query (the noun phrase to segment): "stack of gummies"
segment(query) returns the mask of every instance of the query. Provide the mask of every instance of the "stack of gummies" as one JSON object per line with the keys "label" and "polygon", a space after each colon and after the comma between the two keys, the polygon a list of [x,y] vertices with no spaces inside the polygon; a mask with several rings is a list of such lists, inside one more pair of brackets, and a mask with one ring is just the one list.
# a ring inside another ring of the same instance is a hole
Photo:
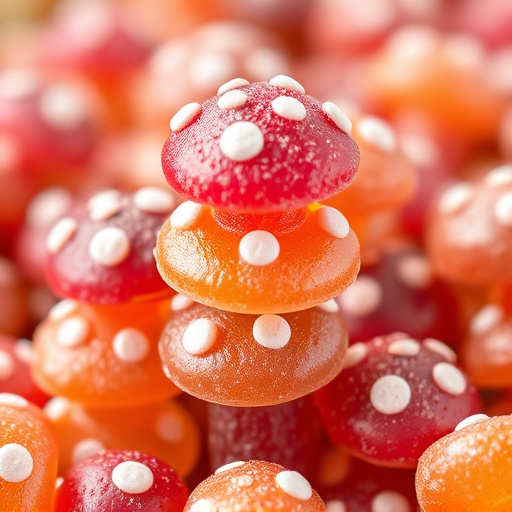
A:
{"label": "stack of gummies", "polygon": [[[157,234],[164,220],[175,207],[175,197],[167,190],[147,187],[130,194],[107,189],[84,201],[80,201],[50,231],[47,241],[49,283],[58,295],[66,298],[54,307],[34,334],[33,375],[40,387],[55,397],[45,406],[46,415],[17,395],[6,395],[0,400],[1,418],[12,422],[12,428],[2,432],[3,447],[0,456],[0,473],[6,486],[2,493],[2,510],[52,511],[57,470],[62,475],[72,466],[57,493],[56,510],[82,510],[81,506],[103,509],[103,504],[144,503],[166,493],[175,497],[165,510],[182,510],[189,492],[182,479],[194,468],[199,455],[199,432],[192,417],[181,404],[171,399],[181,391],[164,376],[158,352],[158,339],[176,294],[163,283],[156,269],[153,254]],[[76,490],[85,481],[92,492],[83,493]]]}
{"label": "stack of gummies", "polygon": [[[176,208],[160,230],[155,255],[162,278],[184,296],[181,311],[172,311],[162,334],[159,348],[166,375],[185,392],[222,406],[252,407],[279,404],[303,397],[328,383],[341,371],[349,338],[333,299],[355,280],[359,267],[359,244],[345,217],[338,210],[316,203],[346,188],[358,167],[359,151],[350,135],[351,123],[333,103],[321,103],[306,95],[301,84],[283,74],[266,82],[251,83],[237,78],[219,87],[218,95],[202,103],[186,104],[171,120],[171,134],[163,150],[163,169],[169,184],[188,200]],[[270,462],[233,462],[222,467],[194,491],[185,510],[233,510],[243,507],[295,510],[324,510],[324,505],[303,475]]]}

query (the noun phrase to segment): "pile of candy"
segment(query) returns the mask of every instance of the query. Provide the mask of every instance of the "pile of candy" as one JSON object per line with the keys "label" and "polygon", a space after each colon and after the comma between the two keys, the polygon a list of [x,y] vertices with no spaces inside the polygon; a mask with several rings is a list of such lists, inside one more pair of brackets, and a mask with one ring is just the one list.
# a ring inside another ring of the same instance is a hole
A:
{"label": "pile of candy", "polygon": [[140,511],[191,512],[423,512],[508,511],[512,509],[512,370],[512,8],[509,0],[341,0],[257,1],[18,0],[0,4],[0,510],[12,512]]}

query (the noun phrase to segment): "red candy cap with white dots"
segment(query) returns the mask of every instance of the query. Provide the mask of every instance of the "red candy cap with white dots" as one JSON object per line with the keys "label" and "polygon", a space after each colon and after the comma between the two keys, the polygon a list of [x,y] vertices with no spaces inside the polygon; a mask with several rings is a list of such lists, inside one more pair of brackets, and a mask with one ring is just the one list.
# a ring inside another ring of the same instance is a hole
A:
{"label": "red candy cap with white dots", "polygon": [[147,186],[131,194],[125,194],[113,189],[100,192],[89,199],[85,208],[78,209],[75,213],[59,220],[49,232],[46,243],[47,257],[46,273],[48,282],[53,291],[59,296],[95,304],[120,303],[143,297],[149,298],[166,297],[173,293],[158,274],[153,254],[158,231],[175,206],[174,196],[166,190]]}
{"label": "red candy cap with white dots", "polygon": [[217,208],[235,211],[277,211],[298,208],[331,196],[348,186],[358,166],[359,152],[356,144],[350,136],[351,122],[333,103],[323,103],[305,94],[303,87],[293,79],[280,75],[267,82],[249,83],[239,78],[219,87],[219,94],[203,103],[190,103],[177,112],[171,120],[171,134],[163,149],[162,164],[167,181],[178,193],[191,200]]}
{"label": "red candy cap with white dots", "polygon": [[454,353],[439,340],[427,339],[421,342],[402,333],[395,333],[375,338],[367,343],[360,342],[349,347],[343,370],[339,376],[317,392],[316,398],[325,430],[333,442],[342,446],[358,457],[377,464],[398,467],[415,467],[420,456],[430,444],[452,431],[461,420],[480,411],[481,405],[477,390],[454,362]]}
{"label": "red candy cap with white dots", "polygon": [[101,510],[108,512],[131,510],[158,510],[164,512],[182,512],[189,494],[187,486],[174,470],[158,459],[140,452],[124,450],[106,450],[93,455],[70,469],[58,489],[55,512],[62,512],[72,510]]}

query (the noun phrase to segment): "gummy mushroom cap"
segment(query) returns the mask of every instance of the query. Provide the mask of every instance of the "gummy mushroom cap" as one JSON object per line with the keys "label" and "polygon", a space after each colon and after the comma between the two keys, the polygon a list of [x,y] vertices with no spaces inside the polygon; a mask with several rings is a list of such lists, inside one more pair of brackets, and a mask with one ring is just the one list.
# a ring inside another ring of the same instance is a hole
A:
{"label": "gummy mushroom cap", "polygon": [[171,120],[172,133],[164,145],[162,156],[162,165],[166,179],[177,192],[188,199],[220,209],[243,212],[263,212],[289,210],[302,207],[334,195],[348,186],[356,171],[359,161],[359,149],[349,134],[351,123],[333,103],[322,103],[304,93],[301,85],[288,77],[280,76],[266,82],[249,83],[239,78],[219,88],[220,94],[201,104],[195,103],[186,105]]}

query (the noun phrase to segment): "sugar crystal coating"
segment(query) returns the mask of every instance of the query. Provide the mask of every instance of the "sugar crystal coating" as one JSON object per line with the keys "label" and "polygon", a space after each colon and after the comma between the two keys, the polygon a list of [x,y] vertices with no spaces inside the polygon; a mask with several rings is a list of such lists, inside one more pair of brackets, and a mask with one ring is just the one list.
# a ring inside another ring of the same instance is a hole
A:
{"label": "sugar crystal coating", "polygon": [[333,107],[326,106],[324,111],[320,102],[302,92],[291,79],[279,79],[275,82],[258,82],[223,91],[224,96],[214,97],[201,104],[201,114],[185,130],[172,133],[165,144],[162,154],[162,165],[166,179],[176,191],[187,199],[223,210],[243,212],[264,212],[290,210],[302,207],[334,194],[347,186],[354,175],[359,158],[357,147],[346,131],[347,119]]}

